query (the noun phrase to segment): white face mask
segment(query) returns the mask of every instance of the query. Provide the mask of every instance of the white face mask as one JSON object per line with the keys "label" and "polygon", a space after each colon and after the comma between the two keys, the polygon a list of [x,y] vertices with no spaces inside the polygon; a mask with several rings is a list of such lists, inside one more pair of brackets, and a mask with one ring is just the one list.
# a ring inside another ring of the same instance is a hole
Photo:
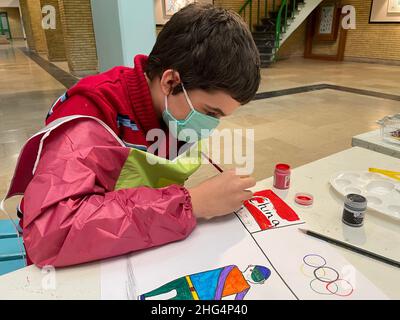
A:
{"label": "white face mask", "polygon": [[182,88],[187,102],[191,109],[190,113],[187,116],[184,120],[178,120],[169,112],[168,107],[168,98],[169,97],[165,96],[165,108],[163,112],[163,119],[169,128],[172,135],[176,138],[180,140],[186,141],[185,137],[179,136],[182,131],[187,129],[192,131],[190,136],[197,135],[197,140],[200,140],[206,138],[211,135],[214,129],[219,125],[220,121],[219,119],[199,112],[194,108],[192,103],[182,83]]}

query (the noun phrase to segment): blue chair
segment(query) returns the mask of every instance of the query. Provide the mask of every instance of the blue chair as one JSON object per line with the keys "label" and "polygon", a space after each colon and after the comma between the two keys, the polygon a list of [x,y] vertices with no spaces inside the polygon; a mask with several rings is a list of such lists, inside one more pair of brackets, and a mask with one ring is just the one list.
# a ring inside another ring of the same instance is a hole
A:
{"label": "blue chair", "polygon": [[[18,237],[16,233],[15,229],[11,221],[7,220],[0,220],[0,276],[13,271],[17,270],[26,266],[25,254],[22,238]],[[18,220],[14,221],[18,226]]]}

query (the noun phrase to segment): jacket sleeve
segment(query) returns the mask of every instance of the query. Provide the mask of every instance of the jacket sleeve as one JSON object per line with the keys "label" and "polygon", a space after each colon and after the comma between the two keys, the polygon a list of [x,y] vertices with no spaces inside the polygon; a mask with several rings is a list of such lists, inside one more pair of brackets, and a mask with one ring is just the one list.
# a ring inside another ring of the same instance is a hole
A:
{"label": "jacket sleeve", "polygon": [[62,131],[52,134],[45,140],[35,174],[24,194],[24,225],[23,236],[28,256],[37,266],[51,265],[57,267],[68,266],[111,257],[183,239],[189,235],[196,225],[196,220],[192,212],[190,195],[184,187],[175,185],[160,189],[141,187],[114,191],[114,186],[129,150],[121,146],[109,135],[101,134],[106,129],[93,120],[86,119],[76,123],[63,125]]}

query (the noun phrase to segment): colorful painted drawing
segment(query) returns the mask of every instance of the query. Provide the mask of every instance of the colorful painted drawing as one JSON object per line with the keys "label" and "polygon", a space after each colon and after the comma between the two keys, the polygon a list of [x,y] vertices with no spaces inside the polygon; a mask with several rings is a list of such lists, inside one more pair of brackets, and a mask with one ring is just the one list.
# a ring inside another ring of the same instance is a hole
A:
{"label": "colorful painted drawing", "polygon": [[263,266],[251,265],[243,272],[235,265],[231,265],[225,267],[190,275],[176,279],[154,290],[139,296],[138,300],[158,299],[159,300],[221,300],[224,298],[235,295],[235,300],[243,300],[253,284],[258,285],[264,284],[266,280],[271,276],[271,270]]}
{"label": "colorful painted drawing", "polygon": [[265,191],[256,192],[251,200],[245,202],[244,207],[238,212],[238,216],[246,227],[250,233],[295,223],[300,223],[301,221],[297,214],[281,199],[271,190],[263,190]]}
{"label": "colorful painted drawing", "polygon": [[309,284],[311,290],[318,294],[323,295],[334,295],[340,297],[348,297],[352,295],[354,291],[354,288],[348,280],[342,278],[339,272],[335,269],[327,265],[326,259],[320,255],[316,254],[309,254],[303,257],[303,263],[301,268],[304,275],[312,279]]}

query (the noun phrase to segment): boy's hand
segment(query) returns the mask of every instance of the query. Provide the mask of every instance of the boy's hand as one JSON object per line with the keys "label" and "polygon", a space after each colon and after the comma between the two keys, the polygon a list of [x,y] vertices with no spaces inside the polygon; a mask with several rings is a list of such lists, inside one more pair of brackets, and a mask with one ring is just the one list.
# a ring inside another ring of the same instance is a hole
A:
{"label": "boy's hand", "polygon": [[241,208],[244,201],[251,199],[253,193],[245,189],[253,187],[256,183],[254,178],[247,176],[239,176],[235,174],[235,170],[224,171],[223,173],[205,181],[196,187],[189,190],[191,196],[194,215],[198,218],[204,218],[208,219],[229,214]]}

